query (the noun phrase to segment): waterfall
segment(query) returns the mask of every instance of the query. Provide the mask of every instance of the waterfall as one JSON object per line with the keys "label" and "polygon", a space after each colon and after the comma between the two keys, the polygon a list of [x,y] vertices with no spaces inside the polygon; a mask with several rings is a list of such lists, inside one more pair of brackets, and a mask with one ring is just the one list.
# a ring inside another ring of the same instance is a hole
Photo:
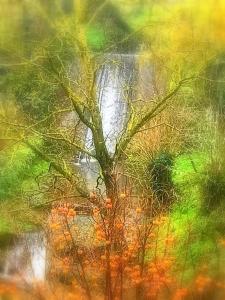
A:
{"label": "waterfall", "polygon": [[[107,148],[111,155],[114,153],[117,140],[121,133],[126,116],[127,110],[127,98],[132,92],[132,84],[135,77],[135,55],[129,54],[109,54],[104,56],[104,62],[100,71],[99,72],[97,80],[97,94],[103,127],[103,131]],[[88,127],[85,140],[85,147],[90,151],[94,150],[91,130]],[[80,158],[80,162],[87,162],[87,157]]]}
{"label": "waterfall", "polygon": [[42,281],[45,279],[46,263],[46,248],[44,238],[44,234],[39,232],[35,232],[33,233],[28,233],[24,234],[16,241],[15,245],[8,249],[5,259],[5,263],[3,272],[0,276],[3,278],[14,278],[29,283],[35,281]]}

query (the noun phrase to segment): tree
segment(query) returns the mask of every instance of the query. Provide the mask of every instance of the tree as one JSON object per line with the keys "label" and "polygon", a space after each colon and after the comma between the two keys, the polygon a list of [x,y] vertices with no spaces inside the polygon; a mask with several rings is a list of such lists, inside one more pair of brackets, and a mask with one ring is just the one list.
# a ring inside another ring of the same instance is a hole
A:
{"label": "tree", "polygon": [[[57,42],[40,44],[29,60],[21,60],[21,65],[35,68],[36,84],[36,91],[31,89],[27,104],[29,107],[29,100],[34,101],[29,97],[36,97],[36,101],[41,98],[38,93],[44,85],[42,96],[45,90],[53,91],[51,95],[48,91],[47,96],[51,102],[54,96],[58,99],[62,97],[66,103],[59,104],[58,100],[53,102],[51,106],[46,103],[42,110],[41,117],[37,120],[28,121],[28,125],[20,125],[18,130],[18,124],[8,124],[19,133],[24,142],[43,159],[50,162],[52,167],[64,177],[75,185],[81,196],[88,197],[90,194],[83,190],[76,181],[70,168],[50,159],[47,154],[33,144],[27,137],[32,134],[40,136],[48,141],[53,141],[58,145],[62,143],[64,147],[69,146],[87,155],[96,159],[100,167],[106,189],[107,197],[111,198],[114,204],[118,196],[116,177],[117,169],[123,158],[126,150],[133,138],[149,121],[153,119],[165,109],[169,101],[177,94],[180,89],[189,79],[181,79],[172,89],[160,93],[157,98],[141,99],[143,105],[137,105],[129,99],[126,100],[128,105],[127,114],[127,119],[122,132],[117,142],[115,153],[111,154],[107,149],[97,94],[97,78],[101,65],[100,59],[101,53],[94,53],[89,49],[86,37],[86,24],[83,24],[83,19],[84,5],[77,1],[74,17],[76,18],[74,23],[71,17],[63,24],[54,29],[57,34]],[[79,122],[81,123],[92,132],[94,148],[93,153],[86,149],[82,142],[75,142],[65,134],[56,131],[55,123],[59,120],[58,116],[63,115],[66,111],[75,112]],[[40,130],[40,126],[47,124],[47,130]],[[26,121],[31,118],[27,115],[29,109],[26,109],[25,114]],[[73,68],[69,68],[69,64],[76,64],[74,73]],[[37,115],[38,103],[33,114]],[[19,93],[19,97],[23,97],[23,91]],[[60,43],[65,49],[59,49]],[[7,119],[2,121],[7,123]],[[48,113],[45,110],[50,109]]]}

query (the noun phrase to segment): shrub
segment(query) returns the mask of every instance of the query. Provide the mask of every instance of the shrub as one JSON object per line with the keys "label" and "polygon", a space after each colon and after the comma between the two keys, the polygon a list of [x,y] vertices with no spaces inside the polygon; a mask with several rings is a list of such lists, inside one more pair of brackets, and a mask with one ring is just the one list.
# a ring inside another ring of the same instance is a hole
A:
{"label": "shrub", "polygon": [[173,194],[173,187],[172,176],[173,158],[171,154],[167,152],[162,152],[155,156],[151,161],[148,167],[149,175],[150,173],[150,184],[153,191],[156,196],[161,202],[166,203],[170,202]]}

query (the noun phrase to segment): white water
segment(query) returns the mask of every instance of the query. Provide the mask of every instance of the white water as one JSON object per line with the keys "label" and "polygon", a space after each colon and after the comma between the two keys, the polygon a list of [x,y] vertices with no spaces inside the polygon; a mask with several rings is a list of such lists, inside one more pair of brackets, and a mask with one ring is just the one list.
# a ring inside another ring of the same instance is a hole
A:
{"label": "white water", "polygon": [[3,271],[1,275],[2,278],[10,278],[13,280],[17,280],[28,283],[35,281],[42,281],[45,279],[46,263],[46,251],[44,235],[41,233],[34,232],[36,233],[30,233],[24,234],[15,241],[15,244],[8,248],[8,250],[5,254],[5,263]]}
{"label": "white water", "polygon": [[[135,55],[116,54],[105,55],[105,61],[99,73],[97,81],[97,94],[102,120],[103,131],[107,148],[110,154],[114,153],[117,140],[121,134],[126,116],[127,108],[127,97],[131,92],[131,88],[134,75]],[[85,147],[90,151],[94,150],[91,130],[88,128],[85,140]],[[86,162],[87,158],[84,157],[79,161]]]}
{"label": "white water", "polygon": [[[132,90],[133,82],[135,78],[135,73],[136,55],[120,54],[110,54],[104,56],[104,63],[98,75],[97,82],[97,95],[102,121],[103,131],[107,148],[110,154],[113,155],[115,151],[117,140],[122,132],[127,113],[127,106],[128,94],[130,101]],[[79,168],[89,190],[95,189],[96,185],[96,181],[99,174],[99,167],[97,163],[93,158],[80,154],[76,164],[80,167]],[[92,133],[88,127],[85,139],[85,148],[91,152],[94,152]],[[104,193],[104,185],[100,181],[98,186],[102,191],[100,192]]]}
{"label": "white water", "polygon": [[[9,245],[7,249],[0,255],[4,255],[3,266],[1,266],[0,279],[4,279],[21,284],[31,284],[34,282],[42,282],[46,279],[46,275],[48,272],[48,258],[47,253],[48,249],[45,242],[46,240],[43,232],[30,232],[20,236],[15,239],[13,244]],[[75,224],[82,229],[81,233],[76,237],[78,242],[82,243],[83,245],[90,246],[90,241],[92,241],[93,233],[92,219],[85,215],[76,216],[74,224]]]}

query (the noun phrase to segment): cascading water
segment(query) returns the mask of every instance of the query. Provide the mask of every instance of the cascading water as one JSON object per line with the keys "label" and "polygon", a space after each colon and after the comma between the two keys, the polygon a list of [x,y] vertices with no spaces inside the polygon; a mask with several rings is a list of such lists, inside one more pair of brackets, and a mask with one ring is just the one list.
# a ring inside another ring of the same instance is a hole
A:
{"label": "cascading water", "polygon": [[[108,54],[104,56],[104,62],[97,78],[97,95],[102,121],[103,131],[107,148],[110,154],[114,155],[117,139],[120,137],[127,114],[127,107],[128,95],[130,97],[132,93],[132,88],[135,78],[135,71],[136,55],[130,54]],[[80,154],[78,161],[79,168],[84,178],[89,189],[93,189],[96,185],[96,180],[99,174],[99,166],[93,159],[85,155]],[[88,127],[85,139],[85,148],[90,152],[94,152],[94,148],[92,134],[91,130]]]}
{"label": "cascading water", "polygon": [[[123,128],[123,124],[126,117],[127,107],[127,97],[132,92],[131,89],[132,83],[134,79],[134,75],[135,55],[127,54],[109,54],[104,56],[105,62],[99,73],[97,81],[97,93],[102,120],[103,130],[107,148],[110,154],[113,154],[115,150],[116,142]],[[93,143],[91,130],[88,128],[85,141],[85,146],[89,151],[93,151]],[[86,162],[87,158],[84,157],[80,162]]]}
{"label": "cascading water", "polygon": [[5,259],[4,257],[5,264],[0,277],[7,279],[8,278],[28,283],[34,281],[42,281],[45,279],[46,263],[46,250],[45,241],[43,233],[37,232],[32,232],[23,235],[15,240],[15,244],[8,248],[8,250],[5,254]]}

